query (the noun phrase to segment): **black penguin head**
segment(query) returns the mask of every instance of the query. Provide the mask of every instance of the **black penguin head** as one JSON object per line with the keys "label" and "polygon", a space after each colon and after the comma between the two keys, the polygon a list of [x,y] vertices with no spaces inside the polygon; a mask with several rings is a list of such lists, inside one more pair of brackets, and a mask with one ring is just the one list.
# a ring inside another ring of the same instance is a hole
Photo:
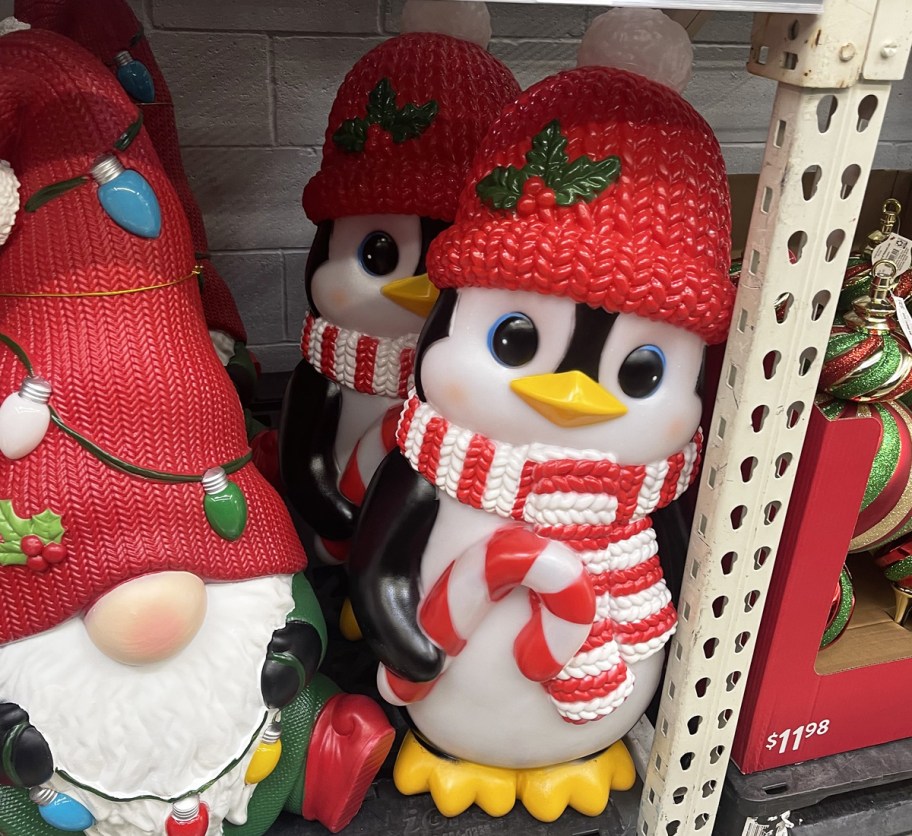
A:
{"label": "black penguin head", "polygon": [[[394,235],[380,228],[372,231],[361,243],[358,256],[367,264],[367,269],[374,275],[381,276],[398,266],[399,247]],[[305,289],[308,305],[314,316],[320,316],[320,312],[314,300],[312,292],[312,283],[315,272],[329,259],[330,244],[334,230],[334,220],[327,220],[319,223],[309,252],[305,270]],[[411,268],[413,275],[419,275],[426,272],[426,259],[428,248],[435,237],[448,227],[451,223],[436,219],[420,217],[421,241],[417,261]]]}
{"label": "black penguin head", "polygon": [[422,400],[426,400],[421,381],[421,370],[422,358],[429,347],[434,343],[448,336],[458,293],[455,288],[447,288],[442,290],[420,333],[416,349],[416,355],[414,373],[415,384],[418,397]]}

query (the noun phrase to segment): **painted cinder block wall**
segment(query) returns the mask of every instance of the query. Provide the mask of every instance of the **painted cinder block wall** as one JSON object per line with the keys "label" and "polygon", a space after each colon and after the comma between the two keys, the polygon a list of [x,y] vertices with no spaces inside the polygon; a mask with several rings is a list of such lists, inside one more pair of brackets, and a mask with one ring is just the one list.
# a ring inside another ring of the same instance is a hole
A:
{"label": "painted cinder block wall", "polygon": [[[306,304],[303,289],[304,268],[313,231],[299,204],[303,184],[317,170],[327,116],[337,87],[358,56],[396,31],[403,0],[131,0],[169,83],[175,103],[186,168],[205,216],[211,249],[224,278],[230,283],[248,330],[251,346],[269,372],[291,369],[298,360],[298,340]],[[758,171],[775,89],[772,83],[748,75],[744,70],[751,25],[749,14],[715,13],[696,38],[694,77],[686,94],[714,128],[722,144],[730,173]],[[490,3],[494,36],[490,49],[514,71],[523,86],[574,63],[577,44],[589,21],[604,7]],[[883,168],[912,168],[912,76],[895,86],[875,166]],[[0,0],[0,18],[12,12],[13,0]]]}

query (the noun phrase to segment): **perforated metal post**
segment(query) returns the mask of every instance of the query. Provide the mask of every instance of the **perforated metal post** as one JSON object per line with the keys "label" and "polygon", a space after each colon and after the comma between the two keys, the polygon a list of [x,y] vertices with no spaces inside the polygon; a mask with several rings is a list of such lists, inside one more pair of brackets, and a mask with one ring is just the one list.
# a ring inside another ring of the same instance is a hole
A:
{"label": "perforated metal post", "polygon": [[912,0],[828,0],[821,16],[758,15],[755,19],[749,70],[779,82],[744,259],[744,263],[712,426],[708,429],[706,455],[679,608],[679,629],[672,643],[638,825],[639,836],[683,836],[711,833],[761,616],[839,290],[890,91],[890,79],[901,79],[909,50]]}

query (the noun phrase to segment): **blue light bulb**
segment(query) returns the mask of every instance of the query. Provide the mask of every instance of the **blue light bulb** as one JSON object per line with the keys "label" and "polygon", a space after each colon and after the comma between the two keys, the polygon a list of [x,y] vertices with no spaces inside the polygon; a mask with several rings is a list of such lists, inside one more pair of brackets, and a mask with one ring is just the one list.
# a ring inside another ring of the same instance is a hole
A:
{"label": "blue light bulb", "polygon": [[123,51],[115,54],[115,61],[117,65],[116,75],[118,80],[129,95],[138,101],[145,103],[152,103],[155,99],[154,83],[148,68],[141,62],[133,58],[129,52]]}
{"label": "blue light bulb", "polygon": [[135,170],[125,169],[116,156],[107,154],[93,166],[90,173],[99,185],[98,198],[106,213],[120,226],[127,231],[144,238],[157,238],[161,230],[161,216],[160,207],[154,191],[146,179]]}
{"label": "blue light bulb", "polygon": [[59,792],[49,787],[34,787],[29,794],[30,799],[38,805],[39,814],[46,823],[59,830],[70,832],[82,832],[95,824],[95,819],[89,810],[83,805],[68,795]]}

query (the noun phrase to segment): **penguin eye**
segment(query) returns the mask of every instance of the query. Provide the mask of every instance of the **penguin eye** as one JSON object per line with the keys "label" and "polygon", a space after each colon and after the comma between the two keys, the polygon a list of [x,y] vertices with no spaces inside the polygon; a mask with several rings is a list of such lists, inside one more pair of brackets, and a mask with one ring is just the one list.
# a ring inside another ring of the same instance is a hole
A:
{"label": "penguin eye", "polygon": [[372,275],[379,276],[387,275],[395,270],[399,261],[399,252],[397,244],[390,234],[382,231],[375,231],[368,234],[360,244],[358,254],[359,262],[363,269]]}
{"label": "penguin eye", "polygon": [[502,316],[493,324],[488,333],[488,349],[498,362],[505,366],[512,367],[522,366],[532,360],[538,350],[538,334],[536,326],[526,314],[513,312]]}
{"label": "penguin eye", "polygon": [[635,349],[627,356],[621,365],[618,375],[618,381],[623,392],[631,397],[638,398],[644,398],[654,393],[659,386],[663,377],[666,363],[664,353],[655,345],[646,345]]}

